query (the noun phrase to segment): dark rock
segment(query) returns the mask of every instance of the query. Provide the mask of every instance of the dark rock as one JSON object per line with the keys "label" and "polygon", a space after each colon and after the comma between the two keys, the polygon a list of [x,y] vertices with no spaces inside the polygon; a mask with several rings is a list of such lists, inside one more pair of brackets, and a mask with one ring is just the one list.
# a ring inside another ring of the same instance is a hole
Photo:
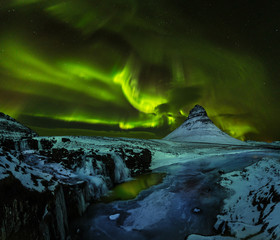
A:
{"label": "dark rock", "polygon": [[104,163],[105,165],[105,174],[110,177],[112,183],[116,182],[115,181],[115,164],[114,160],[110,154],[102,155],[103,154],[98,154],[93,152],[93,157],[96,161],[100,161]]}
{"label": "dark rock", "polygon": [[191,127],[191,126],[193,123],[193,119],[197,119],[195,120],[201,122],[204,124],[213,124],[212,120],[208,117],[206,110],[201,106],[199,105],[195,105],[195,106],[190,112],[187,118],[184,123],[184,126],[187,128]]}
{"label": "dark rock", "polygon": [[51,158],[52,161],[57,162],[58,162],[58,163],[62,161],[63,158],[67,158],[69,155],[69,151],[67,149],[63,148],[54,148],[50,151],[52,151]]}
{"label": "dark rock", "polygon": [[279,193],[275,191],[275,188],[273,184],[270,189],[270,193],[272,196],[272,201],[273,203],[277,203],[280,202],[280,194]]}
{"label": "dark rock", "polygon": [[62,138],[61,141],[65,143],[66,142],[70,142],[72,141],[68,138]]}
{"label": "dark rock", "polygon": [[93,200],[89,193],[90,192],[89,188],[88,183],[84,182],[83,183],[74,185],[64,185],[63,188],[65,196],[66,204],[68,211],[67,210],[69,219],[72,219],[76,217],[82,216],[82,215],[85,211],[87,207],[89,202]]}
{"label": "dark rock", "polygon": [[[65,189],[66,193],[65,196],[63,187],[58,185],[56,189],[53,193],[49,191],[41,192],[34,191],[27,189],[21,185],[20,181],[11,175],[10,176],[0,181],[0,189],[1,193],[6,193],[0,195],[0,227],[1,231],[0,239],[4,240],[9,239],[61,239],[66,239],[69,234],[68,221],[68,211],[70,212],[70,216],[76,216],[74,215],[84,213],[85,207],[81,208],[81,206],[86,206],[79,201],[82,195],[86,201],[87,193],[85,185],[75,186],[71,189]],[[76,196],[69,200],[66,205],[65,198],[69,198],[69,191]],[[72,205],[69,201],[73,201]]]}
{"label": "dark rock", "polygon": [[125,159],[125,163],[127,167],[131,170],[131,175],[134,176],[141,174],[146,173],[150,171],[150,167],[152,158],[151,152],[147,149],[144,149],[139,153],[134,152],[132,149],[122,149],[120,150],[119,150],[122,154],[123,159]]}
{"label": "dark rock", "polygon": [[30,149],[34,150],[38,150],[38,140],[30,138],[31,139],[27,139],[28,147],[29,145]]}
{"label": "dark rock", "polygon": [[1,193],[6,193],[0,195],[0,206],[1,204],[0,213],[1,239],[8,239],[12,235],[13,239],[29,239],[39,239],[40,233],[39,224],[44,212],[46,202],[52,197],[50,193],[39,193],[34,191],[30,191],[22,186],[19,180],[11,175],[10,176],[0,181],[0,189]]}
{"label": "dark rock", "polygon": [[41,139],[40,142],[41,145],[43,150],[50,150],[53,146],[54,145],[52,141],[47,139]]}
{"label": "dark rock", "polygon": [[82,166],[82,162],[81,159],[82,159],[84,155],[84,151],[83,149],[79,149],[75,151],[69,151],[69,153],[66,160],[63,161],[65,166],[69,168],[73,168],[73,166],[80,167]]}
{"label": "dark rock", "polygon": [[0,139],[0,142],[1,146],[2,146],[8,150],[15,150],[17,145],[15,141],[16,140],[10,139],[4,139],[1,141]]}

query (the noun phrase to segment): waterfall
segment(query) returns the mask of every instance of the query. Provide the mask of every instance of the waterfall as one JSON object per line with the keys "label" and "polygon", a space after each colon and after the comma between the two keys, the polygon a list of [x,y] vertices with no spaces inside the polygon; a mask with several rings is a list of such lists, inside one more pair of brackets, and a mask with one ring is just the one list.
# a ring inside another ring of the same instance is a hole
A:
{"label": "waterfall", "polygon": [[[75,172],[79,177],[80,178],[86,180],[89,184],[89,190],[90,194],[96,198],[99,198],[103,195],[108,192],[108,188],[106,178],[107,177],[103,175],[103,173],[98,171],[98,169],[93,168],[93,158],[88,158],[84,155],[81,160],[82,162],[82,166],[77,168],[76,168]],[[103,164],[97,166],[99,166],[99,167]]]}
{"label": "waterfall", "polygon": [[38,139],[37,138],[38,142],[38,150],[40,150],[38,151],[43,150],[41,143],[42,142]]}
{"label": "waterfall", "polygon": [[126,180],[130,177],[130,171],[125,164],[122,158],[118,155],[114,153],[111,155],[114,160],[115,166],[115,182],[118,183],[122,182]]}
{"label": "waterfall", "polygon": [[20,142],[20,150],[23,151],[30,150],[30,148],[28,144],[28,141],[26,139],[22,139]]}

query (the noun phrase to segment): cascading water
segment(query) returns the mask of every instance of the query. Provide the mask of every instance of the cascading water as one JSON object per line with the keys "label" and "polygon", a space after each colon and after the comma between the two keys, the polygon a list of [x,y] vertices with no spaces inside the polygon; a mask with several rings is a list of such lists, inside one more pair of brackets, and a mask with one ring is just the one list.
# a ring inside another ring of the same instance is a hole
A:
{"label": "cascading water", "polygon": [[130,172],[126,165],[125,164],[123,160],[120,156],[116,154],[113,154],[111,155],[114,160],[115,166],[115,182],[118,183],[122,182],[130,178]]}
{"label": "cascading water", "polygon": [[30,150],[30,149],[27,139],[22,139],[20,142],[20,151],[23,151]]}

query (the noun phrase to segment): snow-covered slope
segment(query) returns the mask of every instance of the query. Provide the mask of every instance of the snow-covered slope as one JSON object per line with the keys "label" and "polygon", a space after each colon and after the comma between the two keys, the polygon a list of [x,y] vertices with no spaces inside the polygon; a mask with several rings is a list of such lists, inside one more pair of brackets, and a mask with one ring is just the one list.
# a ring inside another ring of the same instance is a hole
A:
{"label": "snow-covered slope", "polygon": [[190,235],[186,240],[225,240],[236,239],[266,240],[280,239],[280,220],[279,216],[280,208],[280,192],[279,177],[280,173],[279,158],[267,157],[247,167],[241,171],[234,171],[222,175],[222,180],[218,183],[231,193],[229,198],[225,199],[221,214],[217,215],[217,221],[214,227],[221,235],[204,237],[199,235]]}
{"label": "snow-covered slope", "polygon": [[214,124],[209,118],[204,108],[198,105],[196,105],[190,112],[188,117],[184,123],[164,138],[164,140],[176,141],[195,142],[217,143],[220,144],[245,145],[246,143],[231,137],[222,131],[217,127]]}
{"label": "snow-covered slope", "polygon": [[24,137],[33,137],[37,136],[37,134],[29,128],[16,121],[15,119],[1,112],[0,113],[0,139],[8,139],[6,138],[12,139],[16,139]]}
{"label": "snow-covered slope", "polygon": [[239,239],[253,239],[257,240],[262,239],[279,239],[280,233],[279,217],[280,209],[280,188],[279,181],[280,171],[278,158],[268,158],[268,157],[246,168],[242,171],[237,171],[222,175],[222,181],[219,183],[224,187],[234,192],[230,198],[225,200],[222,213],[217,216],[217,222],[215,226],[216,229],[220,229],[223,233],[227,232]]}

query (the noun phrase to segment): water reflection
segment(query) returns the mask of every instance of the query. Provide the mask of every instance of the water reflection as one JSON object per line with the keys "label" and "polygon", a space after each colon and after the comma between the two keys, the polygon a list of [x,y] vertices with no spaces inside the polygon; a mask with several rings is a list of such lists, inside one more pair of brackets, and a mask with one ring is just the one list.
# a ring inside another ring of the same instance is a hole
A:
{"label": "water reflection", "polygon": [[141,175],[130,181],[122,183],[118,185],[111,191],[110,191],[108,195],[104,197],[99,201],[107,203],[117,200],[127,200],[132,199],[138,196],[138,195],[141,191],[146,189],[154,185],[160,184],[165,176],[166,176],[166,173],[151,173],[147,174]]}

